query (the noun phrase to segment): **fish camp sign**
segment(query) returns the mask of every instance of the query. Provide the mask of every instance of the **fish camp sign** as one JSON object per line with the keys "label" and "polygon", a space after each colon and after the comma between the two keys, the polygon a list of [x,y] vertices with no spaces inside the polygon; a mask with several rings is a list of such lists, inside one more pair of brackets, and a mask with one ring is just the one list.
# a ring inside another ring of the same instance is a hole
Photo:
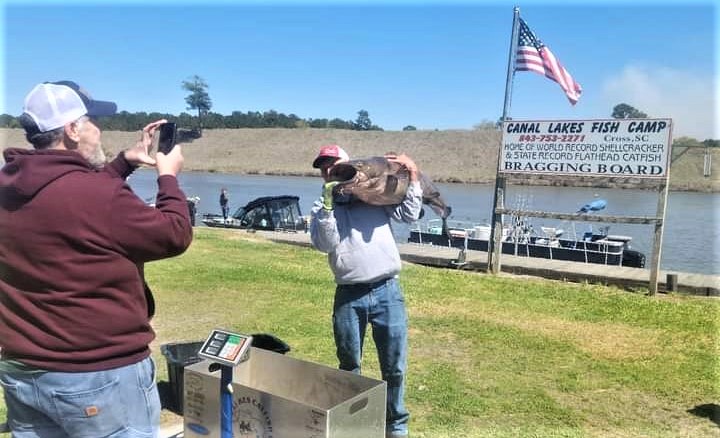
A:
{"label": "fish camp sign", "polygon": [[670,162],[672,119],[610,119],[606,120],[503,121],[502,146],[498,173],[554,174],[559,175],[650,178],[667,178]]}

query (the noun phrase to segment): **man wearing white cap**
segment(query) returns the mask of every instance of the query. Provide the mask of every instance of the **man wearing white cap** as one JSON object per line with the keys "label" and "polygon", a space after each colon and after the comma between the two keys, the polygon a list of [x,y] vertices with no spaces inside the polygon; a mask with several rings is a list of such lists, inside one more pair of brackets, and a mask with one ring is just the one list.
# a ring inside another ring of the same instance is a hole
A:
{"label": "man wearing white cap", "polygon": [[[21,122],[34,149],[10,148],[4,151],[5,164],[0,171],[0,328],[0,384],[4,389],[10,432],[15,438],[122,437],[156,437],[159,426],[160,404],[149,346],[155,335],[149,321],[155,311],[152,295],[143,278],[143,263],[178,255],[188,247],[193,237],[185,196],[176,181],[184,160],[178,145],[168,154],[149,155],[153,133],[165,120],[146,125],[137,144],[121,153],[106,165],[97,118],[115,114],[115,103],[95,100],[74,82],[40,83],[27,95]],[[146,206],[124,181],[140,163],[154,166],[158,173],[156,207]]]}
{"label": "man wearing white cap", "polygon": [[328,261],[337,283],[333,308],[333,329],[340,369],[360,373],[365,334],[368,323],[372,326],[372,334],[379,359],[382,377],[387,383],[386,437],[392,438],[407,437],[409,414],[404,403],[405,376],[407,365],[407,314],[398,277],[401,267],[401,261],[390,224],[391,219],[409,223],[418,219],[422,208],[422,189],[419,182],[418,169],[412,159],[405,155],[386,155],[386,159],[399,163],[407,169],[410,183],[404,199],[398,206],[371,205],[333,192],[336,182],[329,181],[329,173],[334,165],[350,160],[348,154],[337,145],[329,145],[322,147],[312,166],[320,169],[324,180],[323,197],[312,207],[310,230],[312,244],[317,249],[328,254]]}

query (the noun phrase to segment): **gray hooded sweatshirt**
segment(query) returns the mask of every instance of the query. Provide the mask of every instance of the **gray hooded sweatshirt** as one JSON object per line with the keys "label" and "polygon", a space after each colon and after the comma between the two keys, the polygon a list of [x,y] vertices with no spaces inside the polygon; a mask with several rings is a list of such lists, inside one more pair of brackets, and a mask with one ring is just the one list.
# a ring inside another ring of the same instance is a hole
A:
{"label": "gray hooded sweatshirt", "polygon": [[389,206],[380,206],[372,205],[356,200],[348,202],[336,200],[333,211],[324,210],[321,201],[317,201],[311,211],[310,233],[312,245],[320,251],[328,254],[328,262],[338,284],[370,283],[397,275],[401,269],[401,262],[390,224],[391,219],[408,223],[414,222],[419,218],[422,207],[422,190],[419,182],[412,182],[408,188],[405,198],[399,205]]}

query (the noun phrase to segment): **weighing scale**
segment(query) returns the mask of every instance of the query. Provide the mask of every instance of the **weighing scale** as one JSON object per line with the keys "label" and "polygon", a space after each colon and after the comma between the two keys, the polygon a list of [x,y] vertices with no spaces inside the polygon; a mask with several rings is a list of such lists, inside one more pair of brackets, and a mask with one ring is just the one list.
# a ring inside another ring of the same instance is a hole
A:
{"label": "weighing scale", "polygon": [[252,340],[252,336],[235,333],[215,328],[210,334],[199,351],[198,355],[213,362],[212,368],[221,370],[220,388],[221,400],[221,438],[233,438],[233,427],[232,423],[233,413],[232,386],[233,368],[248,359]]}

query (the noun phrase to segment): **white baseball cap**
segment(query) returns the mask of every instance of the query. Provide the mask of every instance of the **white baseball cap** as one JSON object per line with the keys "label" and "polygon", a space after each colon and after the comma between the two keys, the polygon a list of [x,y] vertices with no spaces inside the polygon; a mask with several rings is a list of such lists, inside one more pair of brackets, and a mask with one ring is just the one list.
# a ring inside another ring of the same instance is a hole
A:
{"label": "white baseball cap", "polygon": [[23,111],[33,119],[40,132],[45,132],[56,129],[85,115],[93,117],[109,116],[115,114],[118,106],[113,102],[93,100],[87,92],[74,82],[70,81],[40,83],[32,89],[25,99]]}

